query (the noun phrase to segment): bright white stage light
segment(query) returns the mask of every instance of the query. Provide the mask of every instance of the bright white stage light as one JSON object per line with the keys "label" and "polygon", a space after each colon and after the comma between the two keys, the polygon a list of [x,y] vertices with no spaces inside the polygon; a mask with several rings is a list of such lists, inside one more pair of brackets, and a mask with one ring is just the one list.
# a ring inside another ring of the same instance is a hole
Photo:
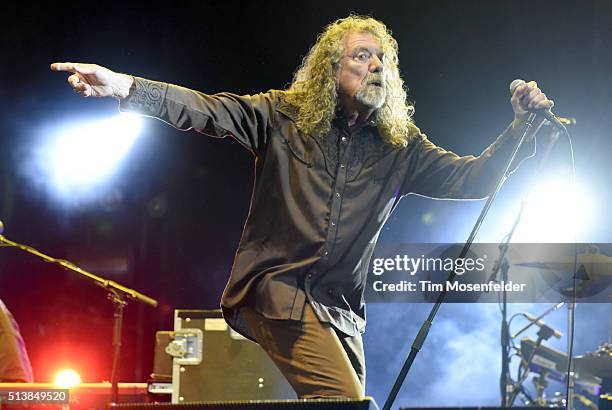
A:
{"label": "bright white stage light", "polygon": [[69,389],[78,386],[81,382],[81,378],[79,374],[75,370],[71,369],[63,369],[57,373],[54,379],[54,384],[58,387],[64,389]]}
{"label": "bright white stage light", "polygon": [[142,126],[140,117],[127,114],[121,114],[112,118],[73,127],[63,130],[56,139],[52,140],[45,149],[46,162],[45,167],[49,173],[53,184],[60,193],[69,193],[90,188],[104,181],[112,172],[127,153],[140,133]]}
{"label": "bright white stage light", "polygon": [[570,179],[546,181],[537,185],[530,194],[519,225],[514,235],[513,242],[532,243],[567,243],[574,242],[574,232],[576,231],[579,239],[591,222],[591,216],[594,212],[591,197],[579,191],[574,192]]}

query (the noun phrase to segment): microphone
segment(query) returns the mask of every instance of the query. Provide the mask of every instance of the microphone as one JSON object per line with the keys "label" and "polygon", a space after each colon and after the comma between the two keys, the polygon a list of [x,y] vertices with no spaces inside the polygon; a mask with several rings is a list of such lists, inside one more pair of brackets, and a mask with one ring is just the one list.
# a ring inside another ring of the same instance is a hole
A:
{"label": "microphone", "polygon": [[[567,134],[567,129],[563,124],[556,116],[550,109],[539,109],[535,110],[529,110],[538,115],[542,115],[554,126]],[[517,88],[525,83],[525,81],[520,79],[514,79],[510,84],[510,92],[512,96]]]}
{"label": "microphone", "polygon": [[528,313],[525,312],[524,315],[528,320],[537,326],[541,328],[548,328],[548,330],[552,333],[555,338],[559,339],[563,336],[561,332],[546,325],[542,320],[538,320],[533,316]]}
{"label": "microphone", "polygon": [[576,125],[577,121],[576,118],[570,117],[568,118],[557,116],[557,118],[562,124],[567,125]]}

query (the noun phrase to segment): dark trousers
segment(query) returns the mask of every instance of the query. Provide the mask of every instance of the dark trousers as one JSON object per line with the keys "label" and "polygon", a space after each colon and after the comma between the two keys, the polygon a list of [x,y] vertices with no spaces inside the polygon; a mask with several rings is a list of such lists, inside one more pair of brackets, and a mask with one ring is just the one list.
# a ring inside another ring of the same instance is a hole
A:
{"label": "dark trousers", "polygon": [[350,337],[336,331],[330,324],[320,322],[310,304],[306,304],[302,321],[268,319],[249,308],[245,308],[245,317],[258,342],[276,364],[295,390],[299,398],[327,398],[332,397],[358,399],[364,398],[365,378],[365,359],[361,335]]}

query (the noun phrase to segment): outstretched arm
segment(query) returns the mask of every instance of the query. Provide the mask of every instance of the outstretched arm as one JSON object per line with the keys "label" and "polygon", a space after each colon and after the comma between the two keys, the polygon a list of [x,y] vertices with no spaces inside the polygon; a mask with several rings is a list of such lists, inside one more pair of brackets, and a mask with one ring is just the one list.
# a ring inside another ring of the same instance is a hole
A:
{"label": "outstretched arm", "polygon": [[266,144],[273,121],[275,94],[271,92],[261,94],[241,96],[229,93],[210,95],[175,85],[145,79],[115,72],[99,65],[79,63],[55,63],[50,66],[52,71],[63,71],[73,73],[68,78],[68,82],[76,92],[86,97],[112,97],[120,99],[120,110],[158,118],[181,130],[193,129],[207,135],[220,138],[230,135],[257,156]]}

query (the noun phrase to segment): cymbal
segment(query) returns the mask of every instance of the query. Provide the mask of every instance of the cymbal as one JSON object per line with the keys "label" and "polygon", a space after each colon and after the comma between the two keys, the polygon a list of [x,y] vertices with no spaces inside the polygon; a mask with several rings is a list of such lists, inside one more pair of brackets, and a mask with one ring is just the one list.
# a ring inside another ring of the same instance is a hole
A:
{"label": "cymbal", "polygon": [[[575,262],[580,271],[581,266],[588,275],[599,276],[612,276],[612,257],[599,253],[583,253],[577,255],[576,258],[572,255],[562,255],[550,260],[541,260],[516,263],[513,265],[520,266],[552,270],[563,272],[573,272]],[[589,279],[587,277],[581,279]]]}

